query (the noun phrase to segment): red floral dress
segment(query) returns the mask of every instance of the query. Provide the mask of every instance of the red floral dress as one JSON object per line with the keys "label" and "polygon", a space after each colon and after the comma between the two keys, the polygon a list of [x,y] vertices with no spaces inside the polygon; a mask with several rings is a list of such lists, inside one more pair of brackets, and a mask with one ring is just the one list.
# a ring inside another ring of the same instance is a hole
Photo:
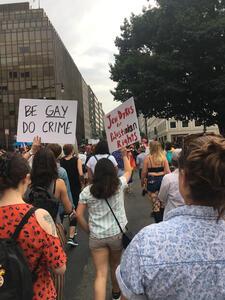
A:
{"label": "red floral dress", "polygon": [[[34,294],[33,300],[56,300],[56,291],[48,268],[55,269],[61,267],[66,263],[66,256],[60,244],[60,240],[54,236],[47,234],[41,227],[33,214],[20,233],[18,241],[24,252],[24,255],[27,257],[29,266],[31,271],[39,264],[37,272],[37,279],[33,286]],[[6,238],[11,236],[15,230],[15,227],[18,225],[22,218],[31,207],[29,204],[17,204],[15,205],[4,206],[0,207],[0,238]]]}

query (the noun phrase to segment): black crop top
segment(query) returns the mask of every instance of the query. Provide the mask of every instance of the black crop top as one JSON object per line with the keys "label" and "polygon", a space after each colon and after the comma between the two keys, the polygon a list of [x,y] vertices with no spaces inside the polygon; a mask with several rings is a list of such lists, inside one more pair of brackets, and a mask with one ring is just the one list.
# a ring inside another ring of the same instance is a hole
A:
{"label": "black crop top", "polygon": [[150,167],[152,168],[148,168],[148,172],[151,173],[159,173],[164,171],[164,167]]}

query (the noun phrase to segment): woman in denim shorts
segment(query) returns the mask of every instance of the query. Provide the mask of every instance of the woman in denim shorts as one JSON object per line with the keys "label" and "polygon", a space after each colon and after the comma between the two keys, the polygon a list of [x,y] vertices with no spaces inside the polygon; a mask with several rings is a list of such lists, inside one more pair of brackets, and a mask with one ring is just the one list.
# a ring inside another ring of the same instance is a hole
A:
{"label": "woman in denim shorts", "polygon": [[[81,192],[77,212],[77,219],[80,225],[89,235],[89,244],[96,272],[94,287],[94,300],[105,300],[106,296],[106,287],[109,265],[111,270],[112,290],[112,299],[120,299],[120,290],[115,275],[115,271],[120,262],[122,251],[122,235],[113,215],[106,201],[106,199],[114,212],[123,230],[125,230],[127,220],[124,205],[124,190],[126,187],[131,175],[131,168],[127,156],[126,149],[121,150],[124,163],[124,174],[120,177],[117,176],[117,171],[113,164],[109,159],[105,158],[98,160],[94,171],[92,184],[88,186]],[[85,212],[88,208],[88,223],[85,218]]]}
{"label": "woman in denim shorts", "polygon": [[158,198],[158,194],[164,174],[170,173],[169,165],[164,152],[161,145],[158,141],[150,141],[150,153],[145,159],[143,168],[142,173],[142,185],[144,185],[145,178],[147,177],[147,188],[148,194],[153,205],[153,214],[156,224],[163,220],[163,209],[160,201]]}

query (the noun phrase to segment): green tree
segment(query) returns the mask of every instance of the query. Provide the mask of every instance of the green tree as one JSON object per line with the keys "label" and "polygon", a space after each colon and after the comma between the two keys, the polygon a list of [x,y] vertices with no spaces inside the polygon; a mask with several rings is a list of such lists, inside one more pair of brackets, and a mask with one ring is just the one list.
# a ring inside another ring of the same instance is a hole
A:
{"label": "green tree", "polygon": [[129,22],[126,18],[121,29],[121,36],[116,39],[115,43],[119,50],[119,54],[115,55],[115,64],[110,66],[112,79],[118,84],[113,92],[115,100],[126,101],[130,96],[134,96],[137,109],[145,115],[166,118],[174,117],[181,120],[190,119],[196,119],[207,125],[218,124],[221,133],[225,135],[225,0],[158,0],[156,7],[147,9],[140,15],[132,15]]}

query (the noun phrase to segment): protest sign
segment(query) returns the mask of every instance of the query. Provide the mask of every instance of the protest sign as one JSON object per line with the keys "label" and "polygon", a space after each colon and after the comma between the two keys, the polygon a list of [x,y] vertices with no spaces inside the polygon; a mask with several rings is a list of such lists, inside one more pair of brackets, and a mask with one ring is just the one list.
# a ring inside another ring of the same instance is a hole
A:
{"label": "protest sign", "polygon": [[122,148],[130,145],[141,140],[138,122],[134,101],[135,99],[131,98],[125,102],[115,109],[109,113],[105,115],[104,120],[106,134],[110,151],[111,152],[118,150]]}
{"label": "protest sign", "polygon": [[76,142],[76,130],[77,108],[77,101],[63,100],[51,100],[29,99],[20,99],[19,108],[18,120],[17,137],[17,141],[22,142],[32,142],[35,135],[36,136],[40,136],[43,143],[53,143],[66,144],[64,143],[75,144]]}

